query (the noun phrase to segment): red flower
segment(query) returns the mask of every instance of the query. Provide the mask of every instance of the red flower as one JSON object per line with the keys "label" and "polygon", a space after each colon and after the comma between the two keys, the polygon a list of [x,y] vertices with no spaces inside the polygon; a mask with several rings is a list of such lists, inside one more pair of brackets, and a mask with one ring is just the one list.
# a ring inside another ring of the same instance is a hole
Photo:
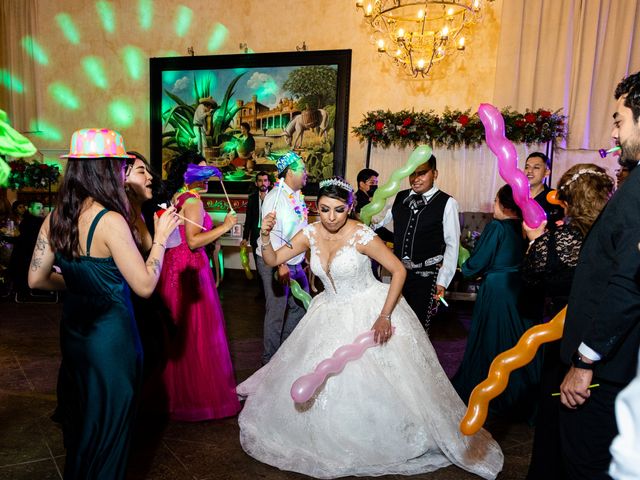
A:
{"label": "red flower", "polygon": [[524,126],[525,125],[525,121],[521,119],[518,119],[514,121],[516,127],[520,127],[520,128]]}
{"label": "red flower", "polygon": [[545,118],[549,118],[551,116],[551,112],[544,110],[540,110],[539,113],[540,117]]}
{"label": "red flower", "polygon": [[40,170],[45,170],[47,169],[47,165],[45,164],[40,164],[39,167]]}
{"label": "red flower", "polygon": [[531,113],[526,113],[524,116],[524,118],[526,122],[531,124],[535,123],[537,118],[535,114],[530,112]]}
{"label": "red flower", "polygon": [[384,122],[380,121],[376,121],[375,124],[375,130],[380,131],[382,131],[384,126]]}
{"label": "red flower", "polygon": [[411,125],[412,121],[413,120],[409,117],[406,117],[402,123],[402,126],[405,127]]}
{"label": "red flower", "polygon": [[467,125],[469,122],[469,118],[468,116],[463,114],[464,115],[460,115],[457,120],[463,127]]}
{"label": "red flower", "polygon": [[403,136],[407,136],[409,133],[409,132],[406,128],[401,128],[399,131],[399,135],[405,137]]}

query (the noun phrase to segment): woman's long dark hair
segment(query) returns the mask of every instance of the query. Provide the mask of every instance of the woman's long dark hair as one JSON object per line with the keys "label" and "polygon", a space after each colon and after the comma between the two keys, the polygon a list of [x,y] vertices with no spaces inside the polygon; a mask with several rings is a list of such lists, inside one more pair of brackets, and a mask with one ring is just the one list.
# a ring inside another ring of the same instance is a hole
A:
{"label": "woman's long dark hair", "polygon": [[66,258],[70,259],[80,257],[78,220],[85,200],[91,198],[109,210],[121,214],[128,222],[131,228],[135,220],[130,215],[129,204],[124,189],[122,178],[122,170],[124,159],[116,158],[82,159],[75,159],[69,158],[57,199],[56,206],[51,216],[51,223],[49,237],[52,250],[58,252]]}
{"label": "woman's long dark hair", "polygon": [[168,165],[167,173],[167,177],[163,184],[162,192],[159,196],[165,201],[169,201],[178,190],[184,186],[184,175],[189,164],[196,164],[196,165],[205,160],[204,157],[193,151],[187,151],[173,158]]}

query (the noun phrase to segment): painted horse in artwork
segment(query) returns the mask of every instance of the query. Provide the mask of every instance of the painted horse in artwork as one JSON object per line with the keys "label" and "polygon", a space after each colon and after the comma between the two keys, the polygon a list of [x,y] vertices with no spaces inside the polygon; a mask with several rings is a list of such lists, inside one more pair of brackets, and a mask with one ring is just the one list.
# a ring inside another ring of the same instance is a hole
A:
{"label": "painted horse in artwork", "polygon": [[301,148],[303,139],[304,131],[307,130],[315,129],[319,136],[323,137],[324,142],[328,141],[327,135],[329,119],[329,113],[324,109],[318,109],[314,110],[306,110],[292,119],[285,128],[283,134],[288,145],[294,148]]}

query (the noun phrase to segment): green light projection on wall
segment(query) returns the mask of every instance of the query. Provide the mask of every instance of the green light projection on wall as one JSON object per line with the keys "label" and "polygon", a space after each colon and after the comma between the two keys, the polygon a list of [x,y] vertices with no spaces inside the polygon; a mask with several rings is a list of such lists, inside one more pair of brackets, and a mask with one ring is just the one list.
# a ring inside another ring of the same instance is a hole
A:
{"label": "green light projection on wall", "polygon": [[142,77],[143,71],[145,65],[143,52],[137,47],[129,45],[122,49],[121,54],[128,73],[134,80],[138,80]]}
{"label": "green light projection on wall", "polygon": [[139,24],[142,30],[147,30],[151,28],[153,16],[153,0],[139,0],[138,4]]}
{"label": "green light projection on wall", "polygon": [[100,0],[96,2],[96,9],[102,23],[104,30],[109,33],[114,33],[115,29],[115,16],[112,3],[104,0]]}
{"label": "green light projection on wall", "polygon": [[163,51],[158,54],[159,57],[173,57],[180,56],[179,53],[173,50],[168,50],[170,51]]}
{"label": "green light projection on wall", "polygon": [[56,21],[65,38],[72,44],[77,45],[80,43],[80,34],[77,29],[76,25],[71,17],[68,13],[60,13],[55,16]]}
{"label": "green light projection on wall", "polygon": [[78,98],[68,86],[60,82],[55,82],[50,84],[48,88],[49,94],[53,97],[55,101],[63,107],[72,110],[77,110],[80,106],[80,102]]}
{"label": "green light projection on wall", "polygon": [[36,119],[30,121],[29,130],[32,131],[34,136],[40,138],[44,140],[55,141],[61,141],[63,138],[61,132],[50,124],[45,121],[41,120],[34,120]]}
{"label": "green light projection on wall", "polygon": [[94,56],[87,56],[82,59],[82,64],[85,72],[89,79],[93,84],[99,88],[103,89],[107,89],[108,84],[102,59],[98,57]]}
{"label": "green light projection on wall", "polygon": [[209,52],[214,52],[220,49],[226,40],[228,35],[228,29],[223,25],[218,22],[215,26],[209,39],[207,47]]}
{"label": "green light projection on wall", "polygon": [[24,93],[24,86],[20,80],[15,76],[11,74],[8,70],[4,69],[0,69],[0,84],[9,90],[13,91],[17,93]]}
{"label": "green light projection on wall", "polygon": [[180,5],[177,10],[176,18],[175,23],[175,32],[178,37],[183,37],[189,30],[193,14],[193,11],[189,8],[183,5]]}
{"label": "green light projection on wall", "polygon": [[29,55],[38,63],[42,65],[47,65],[49,61],[47,55],[45,51],[39,43],[32,36],[26,36],[21,39],[21,44],[27,53]]}
{"label": "green light projection on wall", "polygon": [[134,123],[135,117],[134,108],[128,101],[122,100],[115,100],[109,104],[108,109],[111,119],[117,127],[129,127]]}

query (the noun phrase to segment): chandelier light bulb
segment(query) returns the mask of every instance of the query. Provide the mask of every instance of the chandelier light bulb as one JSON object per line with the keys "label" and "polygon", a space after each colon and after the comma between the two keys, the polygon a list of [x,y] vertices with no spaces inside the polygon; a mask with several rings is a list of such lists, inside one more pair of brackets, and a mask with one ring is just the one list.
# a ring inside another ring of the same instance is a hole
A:
{"label": "chandelier light bulb", "polygon": [[357,8],[365,16],[364,21],[370,28],[370,41],[379,53],[390,57],[394,64],[412,76],[428,78],[432,68],[442,60],[448,60],[448,57],[464,51],[466,47],[466,37],[473,33],[468,27],[483,20],[483,12],[492,4],[492,0],[354,0]]}

